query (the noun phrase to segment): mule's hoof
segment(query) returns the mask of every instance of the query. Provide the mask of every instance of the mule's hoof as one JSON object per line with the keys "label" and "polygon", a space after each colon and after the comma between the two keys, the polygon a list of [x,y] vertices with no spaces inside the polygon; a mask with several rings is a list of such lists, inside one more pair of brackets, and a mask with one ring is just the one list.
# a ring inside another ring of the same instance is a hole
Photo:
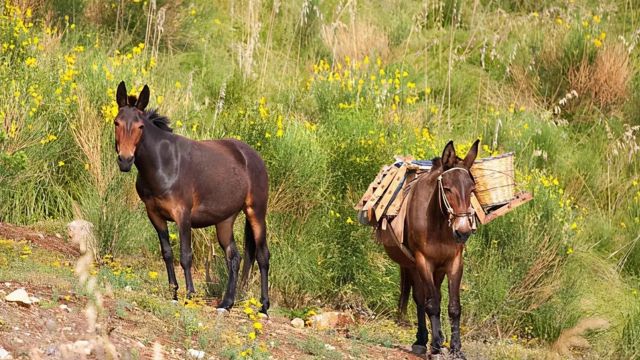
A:
{"label": "mule's hoof", "polygon": [[216,311],[217,315],[225,315],[229,314],[229,311],[227,309],[223,308],[216,308]]}
{"label": "mule's hoof", "polygon": [[415,344],[413,344],[411,350],[412,353],[418,355],[423,355],[427,353],[427,347],[423,345]]}
{"label": "mule's hoof", "polygon": [[223,301],[217,305],[217,309],[218,308],[229,310],[234,306],[234,303],[231,301]]}
{"label": "mule's hoof", "polygon": [[466,356],[464,354],[461,350],[456,350],[458,351],[452,351],[451,354],[451,359],[458,360],[466,360]]}

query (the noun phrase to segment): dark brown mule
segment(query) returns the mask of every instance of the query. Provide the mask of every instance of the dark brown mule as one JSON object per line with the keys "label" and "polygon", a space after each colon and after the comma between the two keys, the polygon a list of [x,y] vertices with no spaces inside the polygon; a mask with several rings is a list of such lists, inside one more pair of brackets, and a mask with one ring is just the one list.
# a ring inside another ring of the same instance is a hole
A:
{"label": "dark brown mule", "polygon": [[464,359],[464,355],[461,350],[460,331],[460,285],[463,272],[463,249],[466,241],[475,230],[475,215],[470,203],[470,197],[475,188],[475,183],[469,171],[477,155],[479,141],[475,141],[465,159],[457,158],[452,141],[446,145],[441,158],[435,158],[431,172],[418,178],[409,193],[405,226],[405,242],[415,260],[409,258],[395,246],[384,246],[389,256],[401,265],[401,295],[399,303],[400,309],[406,309],[406,303],[411,287],[417,309],[418,329],[415,342],[412,348],[415,353],[426,354],[427,334],[425,311],[429,315],[432,331],[431,354],[439,354],[444,340],[440,323],[441,285],[446,274],[448,279],[449,293],[448,313],[451,323],[451,352],[454,358]]}
{"label": "dark brown mule", "polygon": [[245,235],[245,257],[242,278],[242,286],[246,284],[248,274],[257,257],[261,276],[261,292],[262,312],[266,313],[269,307],[268,287],[269,255],[266,239],[266,218],[268,191],[268,178],[264,163],[258,154],[246,144],[236,140],[194,141],[172,133],[167,118],[159,115],[154,110],[145,111],[149,98],[149,88],[145,85],[138,98],[127,95],[125,84],[120,82],[116,95],[119,111],[115,121],[115,144],[120,170],[128,173],[134,163],[138,170],[136,189],[147,210],[148,217],[158,234],[170,284],[173,288],[173,298],[177,299],[178,284],[174,270],[172,249],[169,240],[167,221],[174,221],[179,229],[180,245],[180,263],[184,271],[188,297],[195,292],[191,272],[193,254],[191,243],[191,229],[215,225],[218,240],[225,253],[229,277],[225,295],[218,308],[230,309],[234,303],[240,260],[233,236],[233,224],[241,210],[246,214]]}

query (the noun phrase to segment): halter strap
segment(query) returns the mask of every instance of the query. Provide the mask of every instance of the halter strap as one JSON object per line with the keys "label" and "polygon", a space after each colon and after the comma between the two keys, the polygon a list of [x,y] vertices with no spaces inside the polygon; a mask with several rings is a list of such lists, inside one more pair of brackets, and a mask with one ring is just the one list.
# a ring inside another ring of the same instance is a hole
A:
{"label": "halter strap", "polygon": [[438,186],[438,190],[440,194],[439,199],[439,203],[441,210],[443,203],[447,211],[449,217],[448,222],[451,227],[453,218],[464,217],[468,217],[472,224],[475,229],[475,212],[472,207],[470,212],[459,213],[455,213],[446,196],[442,182],[442,176],[447,173],[456,170],[464,171],[468,174],[470,173],[467,169],[459,167],[453,167],[443,172],[438,176],[437,180]]}

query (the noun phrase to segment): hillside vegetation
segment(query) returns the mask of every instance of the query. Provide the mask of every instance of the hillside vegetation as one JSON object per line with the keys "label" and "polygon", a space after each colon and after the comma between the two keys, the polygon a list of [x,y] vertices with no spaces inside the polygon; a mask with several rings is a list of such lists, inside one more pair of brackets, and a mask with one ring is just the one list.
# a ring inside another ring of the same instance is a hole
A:
{"label": "hillside vegetation", "polygon": [[[195,139],[234,137],[248,143],[264,157],[270,175],[269,240],[272,255],[271,276],[273,303],[284,308],[336,307],[393,317],[398,295],[398,270],[373,238],[371,228],[359,225],[352,208],[382,165],[390,163],[397,154],[411,154],[417,158],[437,157],[451,138],[462,155],[476,138],[482,139],[482,157],[515,150],[518,188],[534,193],[534,201],[480,229],[468,242],[462,296],[464,341],[496,338],[562,349],[583,336],[591,346],[572,349],[595,357],[640,358],[640,174],[639,170],[640,97],[639,56],[640,6],[632,1],[549,0],[532,2],[514,0],[376,1],[193,1],[5,0],[0,7],[0,83],[0,221],[33,226],[60,233],[69,219],[84,218],[94,224],[101,255],[137,263],[163,275],[157,237],[134,190],[135,174],[118,172],[114,147],[115,87],[123,79],[133,95],[149,84],[152,107],[171,118],[174,132]],[[227,272],[212,230],[194,231],[197,272],[211,264],[211,284],[195,283],[198,292],[220,296]],[[136,283],[123,276],[113,286],[136,289]],[[242,239],[243,221],[237,221],[236,239]],[[253,277],[251,293],[258,293],[258,278]],[[172,227],[172,245],[178,246],[176,232]]]}

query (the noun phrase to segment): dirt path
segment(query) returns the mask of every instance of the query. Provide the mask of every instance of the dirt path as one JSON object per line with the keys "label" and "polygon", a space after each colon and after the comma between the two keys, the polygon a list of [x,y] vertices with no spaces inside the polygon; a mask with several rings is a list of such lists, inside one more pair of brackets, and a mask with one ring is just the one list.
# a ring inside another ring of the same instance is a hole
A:
{"label": "dirt path", "polygon": [[[62,238],[42,234],[32,230],[0,223],[0,347],[7,351],[16,359],[104,358],[108,347],[103,346],[100,336],[112,343],[121,359],[149,359],[153,357],[155,343],[165,359],[190,359],[189,349],[205,351],[204,359],[254,358],[269,359],[425,359],[409,353],[409,345],[413,337],[414,328],[402,328],[387,320],[353,323],[338,329],[319,330],[310,328],[296,329],[290,325],[289,310],[274,308],[268,319],[259,319],[262,327],[255,340],[250,339],[255,322],[248,319],[242,304],[238,304],[230,313],[218,314],[212,300],[200,299],[186,304],[169,301],[162,280],[136,271],[133,266],[126,266],[117,261],[110,261],[93,270],[103,294],[103,309],[99,314],[95,332],[90,332],[86,310],[93,296],[80,287],[73,271],[77,251]],[[464,347],[469,359],[510,358],[539,358],[541,354],[516,346],[504,346],[499,350],[482,343],[465,342]],[[24,288],[30,296],[38,297],[41,302],[27,307],[3,300],[5,296],[18,288]],[[80,354],[87,349],[91,350],[90,355]]]}

